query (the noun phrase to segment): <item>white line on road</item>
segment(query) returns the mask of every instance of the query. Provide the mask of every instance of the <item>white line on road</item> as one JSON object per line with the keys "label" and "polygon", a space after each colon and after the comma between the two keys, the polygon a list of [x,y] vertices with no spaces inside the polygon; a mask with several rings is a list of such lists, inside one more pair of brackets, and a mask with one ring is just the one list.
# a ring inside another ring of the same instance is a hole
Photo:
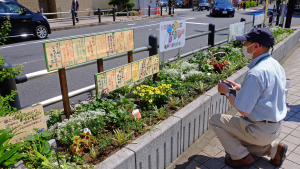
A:
{"label": "white line on road", "polygon": [[191,22],[187,22],[185,23],[192,24],[205,25],[210,25],[207,23],[203,23]]}
{"label": "white line on road", "polygon": [[136,25],[136,23],[132,24],[126,24],[129,25]]}
{"label": "white line on road", "polygon": [[157,25],[161,24],[159,23],[154,24],[144,25],[138,26],[127,28],[118,29],[106,31],[94,33],[78,35],[74,36],[65,37],[52,39],[46,40],[42,40],[31,42],[26,42],[18,44],[13,45],[9,45],[1,46],[1,49],[3,49],[15,47],[21,46],[34,44],[47,42],[52,41],[60,40],[65,39],[75,38],[79,37],[83,37],[93,35],[105,33],[117,31],[129,29],[134,29],[146,27]]}

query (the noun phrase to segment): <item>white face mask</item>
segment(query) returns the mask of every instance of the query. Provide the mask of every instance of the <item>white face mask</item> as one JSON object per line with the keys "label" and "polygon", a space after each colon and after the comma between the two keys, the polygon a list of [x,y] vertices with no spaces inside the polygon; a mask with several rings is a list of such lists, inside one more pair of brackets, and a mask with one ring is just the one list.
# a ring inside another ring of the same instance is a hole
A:
{"label": "white face mask", "polygon": [[248,53],[247,51],[249,47],[250,47],[255,43],[252,44],[247,47],[243,46],[243,53],[246,58],[247,56],[247,58],[252,60],[253,56],[253,55],[255,52],[255,51],[252,53]]}

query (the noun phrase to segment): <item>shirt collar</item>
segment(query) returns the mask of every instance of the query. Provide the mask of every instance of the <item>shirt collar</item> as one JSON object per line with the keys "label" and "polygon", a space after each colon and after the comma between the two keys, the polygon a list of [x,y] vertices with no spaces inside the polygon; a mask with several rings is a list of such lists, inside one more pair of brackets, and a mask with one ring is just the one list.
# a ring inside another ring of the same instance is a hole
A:
{"label": "shirt collar", "polygon": [[255,65],[259,59],[265,56],[269,55],[268,51],[267,53],[265,53],[257,57],[253,60],[247,65],[249,69],[252,69]]}

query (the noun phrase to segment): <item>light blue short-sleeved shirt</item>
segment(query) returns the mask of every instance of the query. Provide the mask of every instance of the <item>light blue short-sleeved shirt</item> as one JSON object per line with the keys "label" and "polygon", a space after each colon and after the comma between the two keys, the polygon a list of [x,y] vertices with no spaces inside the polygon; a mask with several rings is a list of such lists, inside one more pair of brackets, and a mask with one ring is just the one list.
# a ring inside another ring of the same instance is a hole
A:
{"label": "light blue short-sleeved shirt", "polygon": [[286,83],[286,79],[285,72],[281,65],[277,61],[271,57],[264,58],[258,63],[259,59],[265,56],[269,55],[269,53],[266,53],[259,56],[253,60],[248,64],[249,69],[250,69],[247,73],[241,86],[241,90],[237,94],[235,101],[235,108],[248,114],[248,118],[253,121],[261,121],[265,120],[268,121],[277,122],[284,119],[287,113],[285,91]]}

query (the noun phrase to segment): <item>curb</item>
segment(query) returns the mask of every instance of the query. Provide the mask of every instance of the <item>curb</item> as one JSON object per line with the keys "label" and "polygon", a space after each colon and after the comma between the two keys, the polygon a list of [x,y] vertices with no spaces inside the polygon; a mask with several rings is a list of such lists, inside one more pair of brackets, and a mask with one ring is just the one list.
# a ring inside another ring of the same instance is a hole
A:
{"label": "curb", "polygon": [[[166,168],[182,154],[209,129],[209,125],[208,121],[210,116],[213,114],[224,114],[229,111],[232,107],[227,99],[219,94],[216,86],[215,86],[185,107],[164,121],[159,125],[158,129],[152,130],[143,135],[134,141],[139,144],[130,144],[121,150],[119,151],[131,151],[131,155],[124,155],[120,157],[118,152],[105,160],[101,163],[94,167],[97,169],[106,168],[106,167],[120,169],[138,169],[145,168],[150,169],[154,168],[161,169]],[[284,40],[275,46],[272,56],[276,60],[280,61],[289,51],[293,47],[299,42],[300,28]],[[241,83],[249,70],[247,66],[246,66],[241,69],[229,77],[228,79],[236,82]],[[116,163],[116,159],[122,162],[122,166]],[[133,161],[133,153],[135,157]]]}
{"label": "curb", "polygon": [[137,20],[118,21],[117,22],[112,21],[108,21],[99,23],[98,22],[94,23],[78,25],[72,26],[74,25],[70,26],[60,27],[55,28],[51,28],[52,33],[53,32],[58,31],[68,30],[84,28],[91,27],[106,25],[109,25],[123,23],[136,21],[152,19],[161,18],[167,18],[177,16],[177,14],[173,14],[171,15],[164,15],[162,16],[158,15],[160,16],[141,17],[141,19]]}

